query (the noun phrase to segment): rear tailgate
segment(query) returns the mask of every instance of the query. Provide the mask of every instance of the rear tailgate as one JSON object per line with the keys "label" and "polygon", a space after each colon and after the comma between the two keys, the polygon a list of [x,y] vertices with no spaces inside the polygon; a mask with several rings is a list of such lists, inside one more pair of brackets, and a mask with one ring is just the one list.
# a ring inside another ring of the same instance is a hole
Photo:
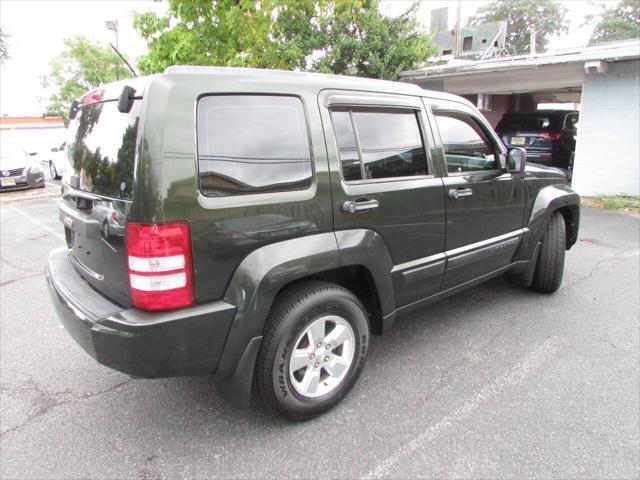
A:
{"label": "rear tailgate", "polygon": [[63,201],[60,207],[59,215],[64,227],[72,262],[81,275],[98,290],[118,303],[127,307],[131,305],[125,246],[125,228],[133,197],[134,172],[142,96],[142,90],[137,91],[130,113],[121,113],[117,107],[117,92],[123,90],[121,86],[86,95],[69,127],[68,150],[69,168],[64,179]]}

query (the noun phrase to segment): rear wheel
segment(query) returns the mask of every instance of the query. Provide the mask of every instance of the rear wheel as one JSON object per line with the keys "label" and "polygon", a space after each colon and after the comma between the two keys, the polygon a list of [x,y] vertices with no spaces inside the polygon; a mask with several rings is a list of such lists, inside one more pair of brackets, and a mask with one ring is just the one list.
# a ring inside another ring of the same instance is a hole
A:
{"label": "rear wheel", "polygon": [[297,286],[286,292],[276,301],[265,333],[256,368],[256,383],[261,396],[270,409],[293,420],[307,420],[330,409],[343,399],[356,382],[363,367],[369,341],[369,329],[366,312],[360,301],[352,292],[332,283],[313,280]]}
{"label": "rear wheel", "polygon": [[563,275],[566,244],[565,235],[565,224],[564,219],[559,212],[554,212],[551,217],[547,225],[545,233],[542,240],[541,249],[538,258],[533,280],[532,287],[534,290],[545,293],[555,292],[560,287]]}

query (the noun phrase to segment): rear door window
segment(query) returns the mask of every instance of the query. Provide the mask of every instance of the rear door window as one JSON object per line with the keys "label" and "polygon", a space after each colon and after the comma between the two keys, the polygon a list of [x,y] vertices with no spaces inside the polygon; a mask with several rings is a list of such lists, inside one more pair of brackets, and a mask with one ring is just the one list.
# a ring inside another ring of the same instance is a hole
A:
{"label": "rear door window", "polygon": [[353,181],[422,176],[427,174],[426,156],[419,124],[414,110],[385,108],[381,109],[341,108],[332,110],[331,115],[342,168],[343,177],[346,182]]}
{"label": "rear door window", "polygon": [[312,166],[309,140],[306,125],[303,104],[299,98],[290,96],[264,95],[214,95],[201,98],[197,107],[197,136],[200,189],[204,195],[213,197],[308,189],[312,182]]}

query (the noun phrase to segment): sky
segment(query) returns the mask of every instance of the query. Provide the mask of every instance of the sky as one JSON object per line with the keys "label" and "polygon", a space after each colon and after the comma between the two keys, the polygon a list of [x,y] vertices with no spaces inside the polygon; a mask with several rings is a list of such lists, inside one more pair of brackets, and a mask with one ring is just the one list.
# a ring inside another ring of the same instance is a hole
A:
{"label": "sky", "polygon": [[[10,59],[0,66],[0,115],[42,115],[43,107],[40,98],[49,96],[42,89],[40,78],[48,73],[50,60],[63,50],[63,39],[82,33],[90,39],[103,43],[115,42],[114,33],[105,27],[105,21],[117,19],[119,26],[119,46],[121,51],[133,60],[146,51],[146,45],[132,27],[132,12],[153,11],[160,14],[166,11],[166,3],[150,0],[0,0],[0,24],[4,32],[10,35],[7,41]],[[586,45],[593,26],[582,26],[585,14],[599,12],[598,4],[613,5],[617,0],[601,0],[597,2],[577,0],[560,1],[568,10],[569,34],[551,40],[549,48],[554,49]],[[422,0],[418,13],[420,21],[427,28],[429,24],[429,10],[450,5],[450,21],[454,21],[456,2],[451,0]],[[411,6],[412,0],[381,0],[381,10],[388,15],[398,15]],[[486,4],[489,0],[462,0],[463,23],[480,6]]]}

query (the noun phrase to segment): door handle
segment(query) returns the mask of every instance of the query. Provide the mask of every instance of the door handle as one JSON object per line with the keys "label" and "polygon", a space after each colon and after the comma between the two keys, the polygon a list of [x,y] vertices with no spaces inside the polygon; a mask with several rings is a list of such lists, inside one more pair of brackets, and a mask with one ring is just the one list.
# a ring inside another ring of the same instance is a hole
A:
{"label": "door handle", "polygon": [[465,188],[467,189],[453,189],[449,190],[448,194],[449,198],[457,200],[460,199],[473,195],[473,190],[469,188]]}
{"label": "door handle", "polygon": [[370,209],[376,208],[379,206],[379,202],[376,200],[360,200],[356,201],[347,201],[343,203],[342,208],[344,212],[349,213],[355,213],[361,211],[366,211]]}

